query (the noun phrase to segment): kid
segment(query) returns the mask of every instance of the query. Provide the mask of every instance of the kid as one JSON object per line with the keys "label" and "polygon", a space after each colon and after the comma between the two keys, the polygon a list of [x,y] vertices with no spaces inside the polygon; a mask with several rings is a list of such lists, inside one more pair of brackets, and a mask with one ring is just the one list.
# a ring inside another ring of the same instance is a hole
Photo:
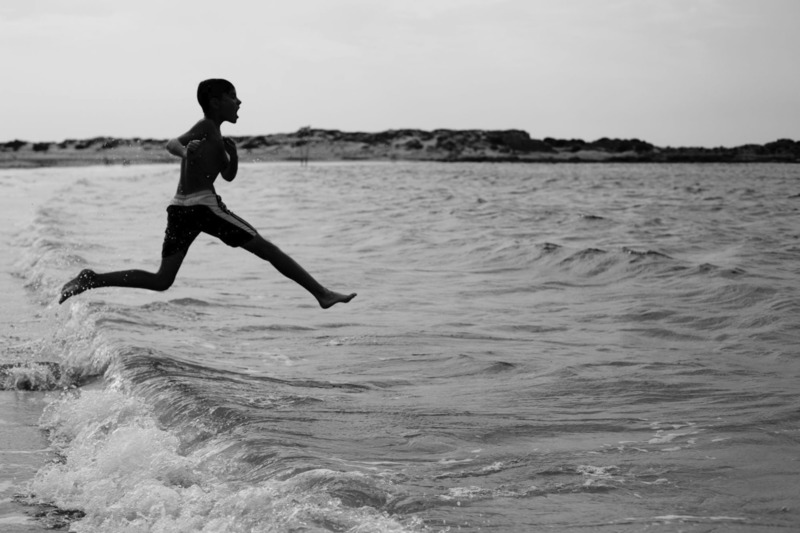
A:
{"label": "kid", "polygon": [[166,148],[170,153],[181,158],[180,177],[176,194],[167,208],[168,219],[162,251],[161,265],[156,273],[134,270],[99,273],[86,269],[62,288],[59,303],[86,290],[103,287],[130,287],[161,291],[167,290],[173,283],[189,247],[201,231],[220,239],[229,246],[242,248],[271,263],[280,273],[298,283],[315,297],[322,308],[328,308],[336,304],[349,302],[356,294],[340,294],[324,287],[290,257],[260,235],[251,225],[228,210],[214,190],[214,181],[219,174],[229,183],[236,177],[238,169],[238,157],[235,143],[221,134],[220,126],[225,122],[236,123],[241,103],[232,84],[224,79],[208,79],[198,85],[197,98],[205,116],[188,131],[167,143]]}

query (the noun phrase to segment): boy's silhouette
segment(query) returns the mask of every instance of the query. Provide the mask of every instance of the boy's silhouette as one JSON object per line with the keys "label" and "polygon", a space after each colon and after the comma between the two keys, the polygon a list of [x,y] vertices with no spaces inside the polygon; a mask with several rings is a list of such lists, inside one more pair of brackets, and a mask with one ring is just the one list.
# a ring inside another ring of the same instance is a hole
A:
{"label": "boy's silhouette", "polygon": [[219,174],[228,182],[236,177],[238,169],[238,157],[235,143],[221,134],[220,126],[225,122],[236,123],[241,103],[232,84],[224,79],[211,79],[200,82],[196,95],[205,116],[187,132],[168,142],[166,148],[172,154],[181,158],[180,178],[176,194],[167,209],[168,221],[162,251],[161,265],[156,273],[134,270],[99,273],[86,269],[62,288],[59,303],[86,290],[103,287],[130,287],[161,291],[168,289],[174,281],[189,247],[200,232],[210,233],[231,247],[241,247],[269,262],[281,273],[299,284],[312,294],[323,308],[328,308],[337,303],[349,302],[356,294],[345,295],[331,291],[320,284],[294,260],[260,235],[251,225],[228,210],[214,190],[214,181]]}

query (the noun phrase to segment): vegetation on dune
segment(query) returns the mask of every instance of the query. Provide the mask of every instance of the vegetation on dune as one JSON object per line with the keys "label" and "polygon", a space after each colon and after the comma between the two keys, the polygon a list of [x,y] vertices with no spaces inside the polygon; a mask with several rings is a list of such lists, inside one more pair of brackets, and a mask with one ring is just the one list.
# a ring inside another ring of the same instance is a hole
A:
{"label": "vegetation on dune", "polygon": [[[616,139],[604,137],[593,141],[579,139],[531,138],[527,132],[515,129],[501,130],[400,129],[377,132],[346,132],[338,130],[304,127],[295,132],[252,136],[234,136],[242,161],[270,161],[303,159],[322,160],[386,160],[520,162],[800,162],[800,142],[788,139],[780,139],[763,145],[751,144],[734,147],[659,147],[639,139]],[[88,139],[68,139],[58,143],[15,140],[0,144],[0,164],[7,166],[26,166],[73,164],[165,162],[174,160],[163,150],[166,140],[133,138],[96,137]]]}

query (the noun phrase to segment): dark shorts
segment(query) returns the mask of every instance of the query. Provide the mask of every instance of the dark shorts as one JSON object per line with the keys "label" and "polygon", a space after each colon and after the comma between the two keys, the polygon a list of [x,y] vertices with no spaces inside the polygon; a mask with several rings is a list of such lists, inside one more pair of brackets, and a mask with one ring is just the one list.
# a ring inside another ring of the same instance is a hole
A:
{"label": "dark shorts", "polygon": [[219,196],[216,196],[216,205],[171,205],[167,207],[168,219],[162,251],[162,257],[167,257],[181,251],[186,251],[201,232],[217,237],[229,246],[238,247],[248,242],[258,234],[256,230],[244,220],[227,209]]}

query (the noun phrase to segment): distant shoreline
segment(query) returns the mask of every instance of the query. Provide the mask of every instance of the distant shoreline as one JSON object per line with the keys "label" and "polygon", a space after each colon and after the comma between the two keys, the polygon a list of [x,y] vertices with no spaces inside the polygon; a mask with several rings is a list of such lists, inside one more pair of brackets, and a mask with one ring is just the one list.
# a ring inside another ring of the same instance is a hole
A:
{"label": "distant shoreline", "polygon": [[[236,142],[241,162],[308,161],[434,161],[448,162],[583,163],[741,163],[767,162],[800,163],[800,143],[786,138],[762,145],[751,144],[728,148],[674,147],[658,147],[638,139],[615,139],[603,138],[590,142],[577,139],[532,139],[527,132],[519,130],[421,130],[407,129],[370,133],[303,128],[296,132],[231,138]],[[59,143],[16,140],[0,144],[0,168],[30,168],[56,166],[171,163],[178,161],[164,149],[167,140],[134,138],[96,137],[82,140],[69,139]]]}

